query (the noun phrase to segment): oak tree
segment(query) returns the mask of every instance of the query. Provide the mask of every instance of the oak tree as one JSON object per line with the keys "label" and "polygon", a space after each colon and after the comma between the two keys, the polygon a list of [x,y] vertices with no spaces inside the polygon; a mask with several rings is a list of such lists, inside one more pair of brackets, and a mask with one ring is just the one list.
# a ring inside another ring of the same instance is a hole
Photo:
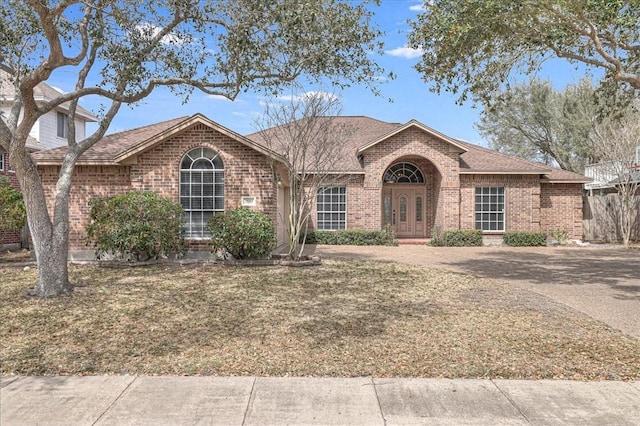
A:
{"label": "oak tree", "polygon": [[[312,81],[328,80],[339,86],[361,81],[373,88],[382,70],[372,60],[371,52],[381,52],[380,33],[372,24],[369,2],[352,2],[345,0],[322,0],[306,2],[295,0],[259,1],[241,0],[3,0],[0,6],[0,66],[13,93],[1,95],[14,99],[10,111],[0,122],[0,146],[7,151],[25,197],[28,219],[38,265],[38,281],[33,293],[39,296],[54,296],[71,290],[67,272],[70,191],[74,166],[79,157],[103,136],[122,105],[141,101],[159,87],[168,87],[184,99],[195,90],[234,99],[243,92],[255,89],[276,94],[288,83],[304,77]],[[61,165],[50,211],[36,165],[24,147],[28,136],[39,117],[62,108],[68,115],[68,150]],[[75,119],[78,102],[91,95],[103,99],[97,131],[82,140],[76,138]],[[39,102],[34,95],[36,85],[62,73],[74,79],[72,89],[47,102]]]}
{"label": "oak tree", "polygon": [[604,81],[636,91],[640,88],[640,2],[617,0],[465,0],[435,0],[424,2],[424,10],[413,23],[409,38],[411,47],[423,50],[422,58],[416,67],[426,81],[433,82],[432,90],[439,92],[445,90],[460,94],[459,102],[470,98],[491,105],[495,93],[507,80],[512,73],[532,74],[549,58],[562,58],[574,64],[605,71]]}
{"label": "oak tree", "polygon": [[497,92],[492,106],[484,108],[476,125],[481,135],[488,141],[491,148],[507,153],[579,173],[583,173],[585,165],[595,161],[595,156],[591,144],[590,134],[600,116],[600,111],[596,100],[595,89],[587,78],[577,84],[569,85],[562,91],[555,90],[549,81],[535,80],[513,86],[509,89]]}

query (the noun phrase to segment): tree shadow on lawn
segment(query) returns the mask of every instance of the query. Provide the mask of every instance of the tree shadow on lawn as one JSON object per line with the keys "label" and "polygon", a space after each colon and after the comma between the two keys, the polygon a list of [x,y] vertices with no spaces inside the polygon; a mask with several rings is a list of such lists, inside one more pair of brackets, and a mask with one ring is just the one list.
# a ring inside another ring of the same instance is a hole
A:
{"label": "tree shadow on lawn", "polygon": [[477,252],[475,258],[457,261],[444,261],[442,265],[449,265],[460,271],[475,275],[510,281],[516,280],[529,282],[535,285],[559,284],[561,285],[576,286],[596,284],[607,286],[620,293],[613,297],[621,299],[640,300],[640,253],[635,251],[620,249],[593,250],[577,249],[551,250],[547,253],[520,251],[516,248],[506,250]]}

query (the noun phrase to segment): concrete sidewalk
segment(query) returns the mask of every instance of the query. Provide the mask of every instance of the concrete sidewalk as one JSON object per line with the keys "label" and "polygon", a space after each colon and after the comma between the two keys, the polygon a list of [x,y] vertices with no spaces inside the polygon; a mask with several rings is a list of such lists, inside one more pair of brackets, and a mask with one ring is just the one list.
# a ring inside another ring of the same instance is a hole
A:
{"label": "concrete sidewalk", "polygon": [[350,378],[175,377],[91,376],[87,377],[2,377],[0,381],[0,422],[1,426],[20,425],[197,425],[282,425],[286,424],[379,425],[407,424],[468,425],[529,425],[640,425],[640,382],[598,382],[546,381]]}

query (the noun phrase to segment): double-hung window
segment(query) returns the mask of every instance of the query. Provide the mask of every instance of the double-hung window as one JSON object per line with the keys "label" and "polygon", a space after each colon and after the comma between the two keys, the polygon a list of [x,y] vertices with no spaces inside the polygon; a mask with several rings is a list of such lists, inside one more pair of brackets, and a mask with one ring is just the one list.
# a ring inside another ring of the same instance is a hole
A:
{"label": "double-hung window", "polygon": [[318,230],[339,230],[346,229],[346,187],[342,186],[337,187],[320,187],[317,191],[317,221],[316,226]]}
{"label": "double-hung window", "polygon": [[505,220],[504,187],[475,187],[475,228],[484,231],[505,231]]}

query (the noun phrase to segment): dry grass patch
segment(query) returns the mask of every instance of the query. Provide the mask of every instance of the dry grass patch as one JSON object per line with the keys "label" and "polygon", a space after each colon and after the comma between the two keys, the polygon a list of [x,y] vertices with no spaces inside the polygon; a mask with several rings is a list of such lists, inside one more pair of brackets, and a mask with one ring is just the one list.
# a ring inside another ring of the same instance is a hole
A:
{"label": "dry grass patch", "polygon": [[461,274],[392,263],[328,261],[316,268],[289,268],[277,267],[239,268],[210,265],[164,266],[124,269],[72,267],[72,281],[81,286],[70,296],[45,301],[26,297],[24,291],[36,281],[36,272],[12,268],[0,269],[1,373],[6,374],[45,375],[89,374],[116,374],[334,376],[501,378],[629,379],[640,380],[640,341],[621,334],[596,321],[538,295],[502,283]]}

